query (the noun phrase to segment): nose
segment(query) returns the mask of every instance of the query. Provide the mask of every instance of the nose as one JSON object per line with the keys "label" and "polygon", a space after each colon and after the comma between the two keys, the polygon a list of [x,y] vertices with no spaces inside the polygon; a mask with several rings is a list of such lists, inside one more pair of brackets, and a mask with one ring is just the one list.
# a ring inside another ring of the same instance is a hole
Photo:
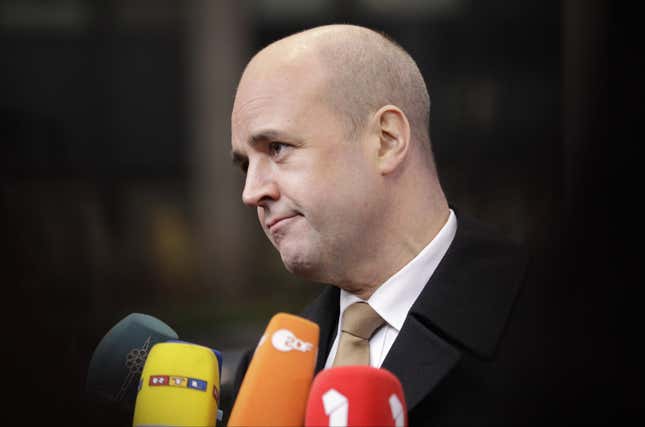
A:
{"label": "nose", "polygon": [[278,186],[271,170],[270,165],[266,165],[261,162],[253,164],[249,164],[246,174],[245,184],[242,195],[243,203],[249,206],[256,207],[260,206],[265,207],[268,202],[279,198],[279,191]]}

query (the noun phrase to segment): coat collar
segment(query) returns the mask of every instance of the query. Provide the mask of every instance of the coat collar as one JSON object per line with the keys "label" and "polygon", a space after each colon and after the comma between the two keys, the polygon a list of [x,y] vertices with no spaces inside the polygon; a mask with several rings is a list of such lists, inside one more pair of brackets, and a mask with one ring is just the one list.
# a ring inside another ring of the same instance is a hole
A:
{"label": "coat collar", "polygon": [[[394,373],[403,385],[409,411],[415,407],[457,364],[464,349],[483,359],[493,358],[522,281],[526,264],[526,256],[516,245],[501,239],[490,229],[471,219],[458,217],[459,223],[457,233],[448,251],[408,314],[405,322],[382,367]],[[316,372],[323,368],[336,333],[339,310],[339,289],[328,286],[322,293],[302,314],[320,325],[320,343]]]}

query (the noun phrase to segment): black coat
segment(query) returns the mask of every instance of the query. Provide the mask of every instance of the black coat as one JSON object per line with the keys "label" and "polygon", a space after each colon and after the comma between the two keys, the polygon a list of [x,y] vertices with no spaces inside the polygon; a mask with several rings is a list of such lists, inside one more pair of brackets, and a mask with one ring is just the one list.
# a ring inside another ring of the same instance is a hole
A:
{"label": "black coat", "polygon": [[[410,311],[397,338],[381,366],[394,373],[402,383],[409,414],[410,426],[473,425],[541,425],[545,422],[558,421],[560,398],[554,400],[561,370],[551,369],[556,364],[558,340],[549,334],[545,287],[539,280],[529,280],[529,255],[521,247],[500,237],[491,229],[476,221],[460,216],[456,235],[450,247]],[[329,286],[303,311],[303,316],[320,325],[320,344],[316,372],[323,368],[336,334],[339,311],[339,289]],[[234,390],[235,396],[250,360],[248,354],[238,369]]]}

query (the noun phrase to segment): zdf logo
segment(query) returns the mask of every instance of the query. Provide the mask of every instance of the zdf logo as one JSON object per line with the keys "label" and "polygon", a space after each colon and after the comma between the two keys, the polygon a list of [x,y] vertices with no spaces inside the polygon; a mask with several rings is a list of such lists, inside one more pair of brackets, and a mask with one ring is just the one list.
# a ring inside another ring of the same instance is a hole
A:
{"label": "zdf logo", "polygon": [[301,352],[305,352],[313,350],[313,344],[303,341],[297,338],[290,330],[284,329],[280,329],[273,333],[271,340],[274,347],[278,350],[284,352],[288,352],[292,350],[296,350]]}

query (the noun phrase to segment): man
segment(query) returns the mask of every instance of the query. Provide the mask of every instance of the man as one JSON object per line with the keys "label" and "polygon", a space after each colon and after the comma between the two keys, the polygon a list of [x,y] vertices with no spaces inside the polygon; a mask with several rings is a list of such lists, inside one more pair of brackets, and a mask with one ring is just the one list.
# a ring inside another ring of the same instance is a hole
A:
{"label": "man", "polygon": [[[526,256],[520,248],[500,238],[485,227],[450,208],[441,187],[430,146],[429,128],[430,100],[424,81],[414,61],[401,47],[370,29],[346,25],[330,25],[305,31],[277,41],[259,52],[248,64],[239,83],[232,114],[232,148],[234,160],[246,174],[242,202],[257,209],[259,222],[289,271],[306,279],[331,285],[303,313],[321,327],[318,370],[335,365],[341,343],[344,313],[355,303],[365,302],[383,323],[369,338],[369,365],[388,369],[401,379],[412,425],[529,423],[540,406],[539,385],[532,375],[542,372],[533,356],[539,350],[536,338],[523,325],[535,326],[531,312],[524,310],[511,316],[525,274]],[[248,358],[238,372],[236,390],[243,376]]]}

